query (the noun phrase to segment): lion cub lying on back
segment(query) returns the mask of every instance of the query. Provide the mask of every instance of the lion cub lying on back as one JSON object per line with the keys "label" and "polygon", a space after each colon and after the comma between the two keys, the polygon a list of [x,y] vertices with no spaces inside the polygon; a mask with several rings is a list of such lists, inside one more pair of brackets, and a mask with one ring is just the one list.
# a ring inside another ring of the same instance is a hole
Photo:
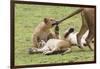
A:
{"label": "lion cub lying on back", "polygon": [[[43,48],[39,49],[33,49],[33,52],[43,52],[41,53],[48,55],[46,54],[51,54],[55,52],[59,52],[64,51],[62,52],[67,53],[71,51],[71,45],[70,41],[66,39],[67,37],[68,36],[64,37],[63,39],[50,39],[46,42],[48,43],[45,43]],[[71,29],[70,27],[69,32],[66,33],[69,34],[75,30],[72,28]],[[44,43],[43,40],[42,43]],[[65,33],[65,35],[66,35],[66,34]]]}
{"label": "lion cub lying on back", "polygon": [[48,42],[46,41],[50,39],[53,38],[60,38],[56,35],[58,34],[56,34],[52,31],[50,29],[54,26],[54,22],[55,24],[56,22],[57,21],[51,18],[44,18],[44,21],[39,24],[35,29],[33,32],[33,36],[32,41],[33,39],[32,43],[33,43],[32,49],[37,48],[41,48],[42,46],[40,44],[41,40],[45,41],[46,42]]}

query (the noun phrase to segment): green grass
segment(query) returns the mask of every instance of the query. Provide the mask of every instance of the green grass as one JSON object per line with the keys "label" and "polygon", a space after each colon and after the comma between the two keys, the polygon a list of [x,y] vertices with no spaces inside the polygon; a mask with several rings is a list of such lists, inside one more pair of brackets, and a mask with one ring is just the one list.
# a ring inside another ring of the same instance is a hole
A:
{"label": "green grass", "polygon": [[[28,54],[27,49],[28,51],[28,48],[32,47],[32,33],[35,27],[46,17],[52,17],[56,19],[60,19],[65,16],[69,14],[75,10],[78,9],[73,7],[59,6],[52,6],[36,5],[19,4],[16,4],[15,7],[15,65],[19,65],[34,64],[39,64],[56,63],[61,63],[72,62],[89,61],[93,61],[94,59],[94,53],[87,48],[86,47],[85,51],[82,51],[78,48],[74,46],[72,50],[72,53],[69,53],[64,55],[58,54],[52,55],[46,56],[48,55],[43,55],[42,53],[36,54],[31,54],[33,55]],[[76,31],[80,31],[79,30],[81,26],[81,18],[79,13],[78,15],[74,16],[71,18],[63,22],[60,26],[60,34],[63,35],[63,33],[67,28],[71,27],[75,27]]]}

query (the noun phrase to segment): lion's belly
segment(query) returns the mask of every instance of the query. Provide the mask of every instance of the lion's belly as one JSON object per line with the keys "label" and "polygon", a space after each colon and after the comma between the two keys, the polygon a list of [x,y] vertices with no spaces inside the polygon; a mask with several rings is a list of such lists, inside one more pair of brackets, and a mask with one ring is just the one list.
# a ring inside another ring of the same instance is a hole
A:
{"label": "lion's belly", "polygon": [[40,35],[39,38],[41,40],[47,41],[48,36],[49,34],[45,32],[43,32],[38,35]]}

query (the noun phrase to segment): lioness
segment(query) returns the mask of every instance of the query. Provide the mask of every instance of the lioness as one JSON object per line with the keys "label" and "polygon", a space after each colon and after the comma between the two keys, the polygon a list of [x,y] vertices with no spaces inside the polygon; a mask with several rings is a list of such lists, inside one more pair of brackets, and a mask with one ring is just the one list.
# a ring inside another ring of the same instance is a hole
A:
{"label": "lioness", "polygon": [[81,45],[81,39],[84,33],[88,30],[89,30],[89,33],[86,39],[86,42],[88,46],[92,51],[93,49],[90,44],[90,43],[94,37],[95,33],[95,29],[96,23],[95,24],[96,21],[95,16],[96,16],[95,12],[95,8],[81,8],[77,10],[72,13],[66,17],[61,19],[62,20],[56,21],[55,25],[56,24],[59,24],[63,21],[79,13],[81,13],[82,20],[82,24],[80,32],[77,34],[77,38],[78,46],[79,48],[83,49]]}

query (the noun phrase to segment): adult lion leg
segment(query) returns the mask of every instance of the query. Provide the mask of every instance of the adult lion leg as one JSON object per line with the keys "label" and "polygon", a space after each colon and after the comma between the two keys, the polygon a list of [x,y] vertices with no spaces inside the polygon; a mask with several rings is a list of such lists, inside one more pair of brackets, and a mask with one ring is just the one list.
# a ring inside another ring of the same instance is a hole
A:
{"label": "adult lion leg", "polygon": [[94,31],[92,31],[92,28],[89,32],[89,33],[86,39],[86,42],[91,51],[93,51],[93,48],[91,47],[91,43],[94,36]]}
{"label": "adult lion leg", "polygon": [[81,13],[82,21],[82,25],[80,30],[78,34],[77,35],[77,39],[78,47],[82,49],[84,48],[81,46],[81,39],[83,35],[88,29],[87,24],[85,20],[84,13]]}

